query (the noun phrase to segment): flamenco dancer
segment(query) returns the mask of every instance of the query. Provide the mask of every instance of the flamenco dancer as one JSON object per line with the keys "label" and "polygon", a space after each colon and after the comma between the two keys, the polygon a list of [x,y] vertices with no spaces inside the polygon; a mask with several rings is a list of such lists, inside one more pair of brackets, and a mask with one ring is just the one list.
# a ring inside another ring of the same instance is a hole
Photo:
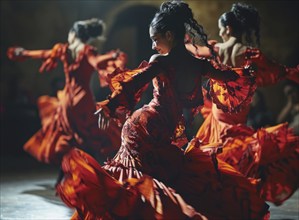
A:
{"label": "flamenco dancer", "polygon": [[[222,63],[231,66],[234,70],[248,65],[255,66],[255,71],[252,72],[255,78],[250,89],[244,93],[248,96],[243,95],[246,85],[234,82],[222,83],[211,79],[209,86],[211,91],[204,93],[210,96],[205,96],[207,104],[203,108],[205,120],[197,132],[196,137],[191,142],[188,148],[190,148],[207,143],[217,143],[223,146],[223,152],[217,155],[218,158],[228,163],[249,178],[254,178],[258,180],[257,186],[262,198],[275,204],[280,205],[286,200],[298,189],[299,183],[298,175],[299,173],[299,138],[288,125],[287,123],[282,123],[272,127],[264,128],[255,130],[246,125],[251,100],[257,87],[261,87],[275,84],[282,80],[287,79],[295,82],[299,82],[299,65],[295,68],[289,68],[269,59],[256,47],[249,46],[255,43],[259,46],[260,36],[260,17],[258,11],[252,6],[242,3],[237,3],[232,5],[231,10],[221,15],[218,21],[219,31],[219,35],[222,37],[223,43],[217,43],[213,41],[215,50]],[[190,41],[186,46],[196,57],[206,57],[211,55],[206,48],[194,45]],[[234,105],[237,96],[243,96],[244,100],[242,105]],[[230,91],[231,96],[224,96]],[[246,39],[245,43],[242,39]]]}
{"label": "flamenco dancer", "polygon": [[[57,43],[52,49],[46,50],[28,50],[18,47],[12,47],[8,49],[8,57],[15,61],[23,61],[27,59],[43,59],[39,72],[49,71],[56,67],[59,61],[62,61],[65,77],[65,84],[63,89],[57,92],[57,97],[43,96],[39,97],[37,103],[42,124],[42,128],[33,135],[24,145],[24,150],[30,154],[40,162],[55,164],[60,164],[63,156],[73,148],[77,147],[91,154],[99,160],[103,161],[109,156],[113,156],[118,149],[120,142],[120,129],[116,122],[111,122],[109,127],[105,131],[98,129],[97,116],[93,115],[96,110],[96,102],[90,88],[90,83],[91,77],[94,71],[98,71],[100,80],[106,82],[108,71],[113,71],[117,68],[125,69],[126,55],[119,51],[112,51],[105,54],[98,54],[96,48],[90,45],[96,38],[103,38],[105,23],[101,20],[95,18],[87,20],[75,22],[69,32],[68,37],[68,43]],[[58,178],[58,182],[62,178],[61,173]]]}
{"label": "flamenco dancer", "polygon": [[207,38],[202,27],[193,17],[193,13],[188,4],[181,1],[168,1],[161,4],[160,9],[155,15],[150,25],[149,32],[152,42],[152,48],[160,53],[152,56],[147,66],[136,69],[134,74],[123,72],[118,73],[111,81],[118,85],[108,100],[104,101],[98,111],[100,128],[103,130],[119,108],[133,109],[140,94],[140,90],[153,79],[153,99],[146,105],[132,113],[125,122],[122,129],[121,146],[114,158],[102,166],[86,153],[78,149],[74,149],[64,157],[62,164],[65,177],[57,187],[58,194],[67,205],[77,210],[71,219],[207,219],[265,219],[269,217],[268,206],[259,196],[251,182],[232,167],[221,161],[217,164],[213,158],[212,147],[203,149],[195,148],[184,154],[183,150],[172,143],[179,136],[182,119],[183,108],[192,108],[202,104],[201,81],[203,76],[208,77],[221,81],[228,81],[242,78],[232,70],[219,68],[215,63],[204,59],[197,59],[188,52],[184,43],[185,32],[193,31],[208,47]]}

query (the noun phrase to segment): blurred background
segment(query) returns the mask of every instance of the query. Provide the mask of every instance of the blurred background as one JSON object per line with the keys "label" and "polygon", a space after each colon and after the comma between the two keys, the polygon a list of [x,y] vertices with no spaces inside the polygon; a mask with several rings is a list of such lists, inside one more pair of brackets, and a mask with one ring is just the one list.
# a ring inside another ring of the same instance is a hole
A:
{"label": "blurred background", "polygon": [[[42,95],[55,95],[57,90],[63,87],[64,77],[62,66],[51,72],[40,74],[38,70],[41,64],[41,60],[27,60],[23,62],[14,62],[7,59],[6,54],[7,48],[11,46],[21,46],[27,49],[49,49],[59,42],[66,42],[69,29],[75,21],[96,17],[104,20],[107,24],[106,41],[97,45],[99,52],[103,53],[118,48],[127,53],[129,58],[128,67],[133,68],[138,66],[141,61],[146,60],[155,52],[151,50],[151,41],[148,35],[148,26],[162,0],[146,1],[120,0],[33,0],[2,0],[0,13],[1,19],[0,41],[1,51],[1,101],[0,105],[1,119],[1,157],[11,156],[16,157],[25,155],[21,146],[41,127],[36,104],[37,98]],[[242,1],[257,7],[261,17],[261,49],[269,57],[287,66],[296,66],[299,62],[298,56],[299,48],[299,31],[298,27],[299,13],[299,1],[274,0],[252,1]],[[218,35],[218,19],[221,14],[230,9],[232,4],[238,1],[222,0],[185,0],[193,10],[195,18],[203,25],[209,39],[222,40]],[[283,107],[286,101],[283,92],[283,82],[276,85],[261,89],[265,97],[266,105],[275,117]],[[96,100],[100,101],[105,98],[108,93],[107,89],[100,88],[96,74],[90,83]]]}

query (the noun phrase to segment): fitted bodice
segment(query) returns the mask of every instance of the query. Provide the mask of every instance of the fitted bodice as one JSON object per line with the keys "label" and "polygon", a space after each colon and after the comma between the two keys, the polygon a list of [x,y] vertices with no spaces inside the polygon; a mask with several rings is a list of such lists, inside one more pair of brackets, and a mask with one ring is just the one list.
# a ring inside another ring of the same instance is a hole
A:
{"label": "fitted bodice", "polygon": [[68,86],[73,85],[71,86],[77,85],[81,86],[85,88],[89,88],[90,85],[89,85],[93,71],[94,71],[94,67],[89,64],[88,59],[89,54],[95,52],[94,48],[88,45],[85,45],[83,49],[79,52],[77,57],[73,60],[71,57],[70,51],[67,44],[65,44],[62,49],[62,52],[60,58],[63,64],[66,80],[66,86]]}
{"label": "fitted bodice", "polygon": [[182,89],[183,86],[179,84],[185,84],[189,82],[182,81],[182,77],[178,77],[177,74],[184,74],[176,72],[172,66],[169,66],[165,68],[164,72],[158,75],[152,80],[153,84],[153,98],[149,105],[157,109],[163,110],[168,123],[175,126],[180,119],[183,112],[183,108],[188,108],[197,106],[202,104],[201,77],[200,73],[194,77],[193,82],[194,85],[190,85]]}

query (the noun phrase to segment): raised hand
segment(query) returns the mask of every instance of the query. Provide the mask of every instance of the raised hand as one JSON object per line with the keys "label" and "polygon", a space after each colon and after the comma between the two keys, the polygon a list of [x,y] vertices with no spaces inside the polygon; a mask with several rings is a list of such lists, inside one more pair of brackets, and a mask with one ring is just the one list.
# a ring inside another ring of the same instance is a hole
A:
{"label": "raised hand", "polygon": [[25,57],[23,55],[24,48],[20,47],[10,47],[9,49],[8,47],[7,54],[8,58],[14,61],[21,61],[25,60]]}
{"label": "raised hand", "polygon": [[105,130],[109,127],[110,119],[109,109],[105,106],[102,106],[102,107],[98,109],[95,113],[95,114],[99,114],[98,122],[98,126],[101,130]]}

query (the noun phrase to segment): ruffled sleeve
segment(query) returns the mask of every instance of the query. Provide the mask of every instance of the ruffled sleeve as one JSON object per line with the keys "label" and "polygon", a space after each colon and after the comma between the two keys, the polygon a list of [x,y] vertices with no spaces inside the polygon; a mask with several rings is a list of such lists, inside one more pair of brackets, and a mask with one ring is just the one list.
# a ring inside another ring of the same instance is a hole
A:
{"label": "ruffled sleeve", "polygon": [[248,61],[249,64],[254,65],[257,71],[255,73],[257,86],[264,86],[273,85],[284,79],[289,79],[299,83],[299,66],[294,68],[287,68],[287,67],[267,58],[259,49],[255,48],[247,48],[246,52],[245,57],[247,57]]}
{"label": "ruffled sleeve", "polygon": [[[109,81],[111,77],[109,75],[115,71],[119,73],[120,73],[122,69],[123,71],[126,70],[127,59],[127,55],[123,52],[118,52],[119,54],[115,59],[111,59],[104,63],[104,65],[102,65],[101,69],[98,70],[98,75],[100,83],[100,86],[103,87],[109,86],[111,89],[111,85],[109,85],[108,81]],[[114,50],[112,51],[108,52],[110,53],[118,53]]]}
{"label": "ruffled sleeve", "polygon": [[210,81],[210,93],[212,100],[216,105],[219,108],[225,112],[234,113],[240,112],[243,109],[250,104],[253,95],[256,89],[255,78],[250,75],[244,75],[244,71],[240,68],[235,68],[235,72],[239,74],[240,77],[234,81],[230,81],[222,82],[212,79]]}
{"label": "ruffled sleeve", "polygon": [[56,44],[55,44],[51,52],[51,53],[50,57],[49,57],[44,61],[39,69],[40,74],[41,73],[45,71],[50,71],[57,67],[58,61],[59,59],[62,55],[66,48],[66,45],[64,44],[58,43]]}
{"label": "ruffled sleeve", "polygon": [[140,100],[143,93],[146,89],[150,81],[158,74],[160,69],[159,64],[155,61],[151,63],[147,63],[146,61],[143,61],[138,68],[131,70],[121,71],[117,68],[111,75],[110,73],[108,83],[112,93],[108,98],[109,99],[102,102],[97,103],[97,108],[99,108],[104,105],[105,105],[109,108],[111,112],[115,112],[117,109],[121,109],[132,110],[135,106]]}

